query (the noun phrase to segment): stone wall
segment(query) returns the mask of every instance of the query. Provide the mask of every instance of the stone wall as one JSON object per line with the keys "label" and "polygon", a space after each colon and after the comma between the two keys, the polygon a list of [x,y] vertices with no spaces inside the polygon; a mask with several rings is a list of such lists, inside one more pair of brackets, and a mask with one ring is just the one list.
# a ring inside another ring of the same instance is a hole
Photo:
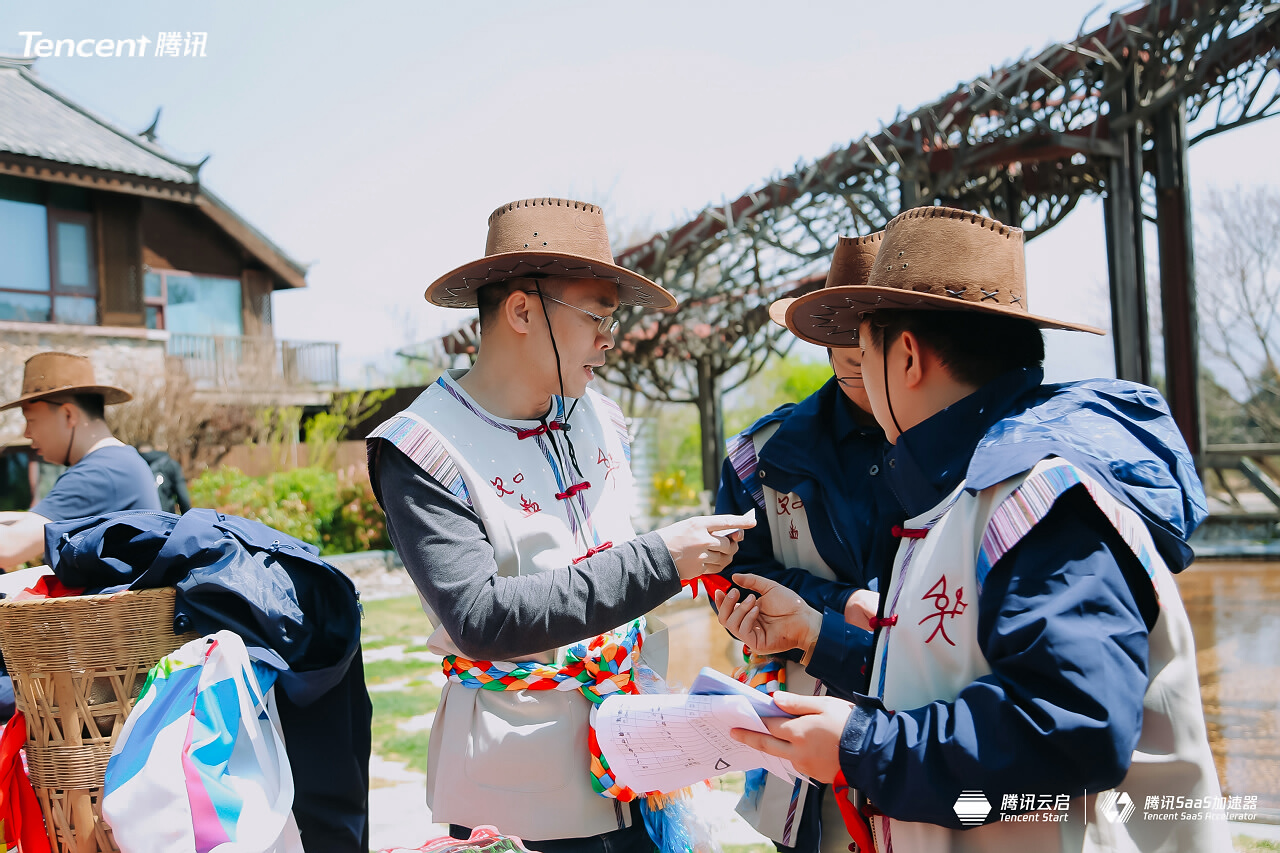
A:
{"label": "stone wall", "polygon": [[[49,350],[63,351],[85,356],[93,361],[96,379],[99,383],[116,385],[132,391],[164,379],[167,332],[144,329],[82,326],[0,321],[0,399],[6,402],[20,396],[24,363],[31,355]],[[0,413],[0,443],[21,437],[24,427],[20,409]]]}

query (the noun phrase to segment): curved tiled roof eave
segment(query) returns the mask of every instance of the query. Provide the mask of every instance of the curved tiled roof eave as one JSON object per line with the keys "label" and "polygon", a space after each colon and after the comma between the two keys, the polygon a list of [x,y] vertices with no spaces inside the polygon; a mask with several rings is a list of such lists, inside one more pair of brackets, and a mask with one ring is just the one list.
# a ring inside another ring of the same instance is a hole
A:
{"label": "curved tiled roof eave", "polygon": [[0,150],[50,161],[190,185],[198,184],[198,164],[184,163],[146,140],[118,127],[109,121],[74,103],[40,80],[27,68],[19,64],[0,64]]}
{"label": "curved tiled roof eave", "polygon": [[33,61],[0,56],[0,151],[46,162],[165,182],[187,188],[192,203],[269,268],[289,288],[305,287],[308,265],[296,261],[198,181],[199,164],[182,162],[147,140],[122,128],[67,98],[37,78],[30,68]]}

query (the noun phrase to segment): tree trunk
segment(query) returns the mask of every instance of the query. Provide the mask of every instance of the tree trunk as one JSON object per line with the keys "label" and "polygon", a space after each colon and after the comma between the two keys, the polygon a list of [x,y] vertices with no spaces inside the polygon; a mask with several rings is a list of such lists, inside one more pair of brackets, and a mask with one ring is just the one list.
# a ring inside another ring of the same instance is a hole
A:
{"label": "tree trunk", "polygon": [[700,417],[700,436],[703,489],[710,492],[713,505],[718,487],[720,469],[723,458],[724,438],[724,426],[722,402],[720,387],[720,376],[713,371],[712,358],[709,354],[699,357],[697,364],[698,392],[698,405]]}

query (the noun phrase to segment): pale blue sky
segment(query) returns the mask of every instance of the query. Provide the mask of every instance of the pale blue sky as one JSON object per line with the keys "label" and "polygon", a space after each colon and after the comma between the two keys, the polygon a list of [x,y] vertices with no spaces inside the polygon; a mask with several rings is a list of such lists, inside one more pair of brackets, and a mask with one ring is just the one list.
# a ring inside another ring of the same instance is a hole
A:
{"label": "pale blue sky", "polygon": [[[610,230],[619,236],[676,223],[708,202],[736,196],[771,175],[859,137],[902,107],[910,109],[1007,60],[1073,34],[1095,0],[886,4],[797,2],[495,3],[155,2],[5,2],[0,8],[0,53],[21,54],[27,29],[55,38],[155,38],[159,31],[208,31],[206,58],[44,58],[35,65],[43,80],[128,129],[142,130],[163,105],[158,142],[184,157],[213,156],[202,172],[203,182],[299,260],[312,263],[308,289],[275,296],[278,336],[341,342],[345,382],[360,382],[363,364],[386,359],[412,333],[424,338],[457,325],[461,314],[427,306],[421,294],[433,277],[483,252],[487,214],[506,200],[556,194],[607,202]],[[1097,324],[1106,323],[1106,270],[1100,204],[1083,203],[1065,224],[1028,246],[1030,296],[1035,312]],[[1280,166],[1274,157],[1280,124],[1267,122],[1211,140],[1191,151],[1193,186],[1280,183]],[[1049,375],[1058,380],[1110,371],[1111,342],[1050,332]]]}

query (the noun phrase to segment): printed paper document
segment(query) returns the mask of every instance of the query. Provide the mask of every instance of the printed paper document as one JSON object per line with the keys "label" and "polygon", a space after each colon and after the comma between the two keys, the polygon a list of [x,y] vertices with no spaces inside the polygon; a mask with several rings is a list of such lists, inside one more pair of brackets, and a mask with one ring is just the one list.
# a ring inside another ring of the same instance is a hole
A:
{"label": "printed paper document", "polygon": [[604,701],[597,710],[595,728],[601,750],[618,782],[638,792],[670,792],[728,772],[762,768],[791,782],[797,777],[791,762],[759,752],[732,739],[728,733],[734,728],[768,732],[748,697],[741,695],[690,695],[616,695]]}

